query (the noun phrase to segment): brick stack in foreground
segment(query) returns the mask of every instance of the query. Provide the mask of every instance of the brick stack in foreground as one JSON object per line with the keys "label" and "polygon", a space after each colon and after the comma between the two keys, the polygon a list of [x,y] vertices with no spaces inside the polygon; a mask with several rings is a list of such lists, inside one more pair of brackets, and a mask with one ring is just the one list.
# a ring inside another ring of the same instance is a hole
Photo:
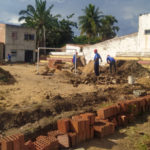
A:
{"label": "brick stack in foreground", "polygon": [[33,142],[30,140],[26,142],[24,140],[24,135],[20,134],[4,137],[0,140],[0,150],[58,150],[62,148],[67,148],[76,146],[81,143],[91,139],[95,137],[96,136],[102,138],[109,135],[114,133],[116,127],[122,126],[126,126],[129,123],[133,121],[136,116],[150,110],[150,95],[142,97],[131,100],[121,101],[111,106],[110,106],[97,110],[97,114],[91,113],[86,113],[75,116],[71,118],[64,118],[57,121],[58,130],[56,130],[48,132],[46,136],[41,135],[37,137],[35,141]]}

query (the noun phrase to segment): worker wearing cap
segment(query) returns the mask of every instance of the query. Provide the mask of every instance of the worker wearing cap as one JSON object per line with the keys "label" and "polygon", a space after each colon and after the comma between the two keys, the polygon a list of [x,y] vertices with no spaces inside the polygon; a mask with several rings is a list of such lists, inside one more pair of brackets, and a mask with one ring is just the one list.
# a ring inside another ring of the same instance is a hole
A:
{"label": "worker wearing cap", "polygon": [[100,59],[102,63],[102,59],[100,55],[97,51],[97,49],[95,49],[94,52],[95,53],[94,60],[94,71],[96,76],[99,76],[99,59]]}
{"label": "worker wearing cap", "polygon": [[109,55],[107,55],[107,59],[106,60],[110,67],[110,73],[112,73],[112,68],[113,66],[115,73],[116,71],[116,62],[114,58]]}

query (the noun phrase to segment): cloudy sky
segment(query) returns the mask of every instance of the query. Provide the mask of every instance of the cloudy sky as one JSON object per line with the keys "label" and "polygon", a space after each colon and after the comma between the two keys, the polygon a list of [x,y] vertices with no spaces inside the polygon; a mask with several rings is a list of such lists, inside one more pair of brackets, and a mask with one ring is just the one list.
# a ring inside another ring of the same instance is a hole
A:
{"label": "cloudy sky", "polygon": [[[52,14],[61,14],[63,18],[64,17],[73,13],[75,14],[73,18],[72,19],[73,21],[78,22],[78,16],[84,15],[83,14],[82,8],[83,9],[91,3],[92,4],[99,8],[99,10],[103,12],[104,15],[110,15],[114,16],[118,20],[118,24],[116,24],[120,27],[120,31],[118,33],[119,36],[128,34],[139,31],[138,30],[138,16],[141,14],[146,13],[150,13],[150,0],[47,0],[47,6],[54,4],[54,6],[52,9]],[[35,0],[0,0],[1,1],[0,8],[0,22],[2,23],[15,24],[19,24],[18,20],[19,16],[19,11],[27,8],[25,7],[29,4],[35,5]],[[77,29],[75,32],[76,36],[77,34],[78,36],[79,32]]]}

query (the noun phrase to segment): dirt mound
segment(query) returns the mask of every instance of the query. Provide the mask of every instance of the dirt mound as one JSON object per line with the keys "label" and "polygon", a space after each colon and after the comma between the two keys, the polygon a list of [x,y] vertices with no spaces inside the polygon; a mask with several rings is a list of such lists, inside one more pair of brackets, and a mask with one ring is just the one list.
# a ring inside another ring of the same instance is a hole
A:
{"label": "dirt mound", "polygon": [[95,62],[91,61],[83,68],[82,72],[85,74],[89,74],[93,72],[94,68],[94,63]]}
{"label": "dirt mound", "polygon": [[0,69],[0,82],[1,86],[3,84],[12,84],[17,81],[15,79],[8,71],[6,71],[1,68]]}
{"label": "dirt mound", "polygon": [[117,61],[117,71],[119,75],[127,76],[129,75],[133,75],[135,77],[140,77],[149,75],[150,73],[147,69],[143,67],[139,64],[138,65],[137,61],[124,61],[120,60],[122,61]]}
{"label": "dirt mound", "polygon": [[81,78],[75,78],[71,80],[71,82],[74,86],[78,86],[78,84],[90,84],[88,83],[97,84],[101,84],[105,85],[114,84],[127,83],[127,78],[130,74],[131,75],[137,78],[145,76],[148,76],[150,73],[147,69],[143,67],[135,61],[124,61],[120,60],[122,61],[117,61],[116,65],[117,69],[117,72],[112,74],[110,74],[108,66],[100,66],[100,76],[98,77],[96,77],[93,71],[93,61],[91,61],[83,68],[82,72],[83,72],[82,76],[79,77]]}

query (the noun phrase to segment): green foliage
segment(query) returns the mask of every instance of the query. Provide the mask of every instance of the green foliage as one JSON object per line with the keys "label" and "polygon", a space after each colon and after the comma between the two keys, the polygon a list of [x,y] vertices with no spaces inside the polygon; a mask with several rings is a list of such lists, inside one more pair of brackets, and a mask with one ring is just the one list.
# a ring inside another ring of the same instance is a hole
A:
{"label": "green foliage", "polygon": [[24,20],[26,22],[22,24],[24,26],[31,27],[35,29],[36,29],[37,41],[37,47],[40,46],[44,46],[57,47],[62,45],[68,42],[71,42],[73,38],[73,32],[71,27],[77,27],[77,25],[75,22],[68,20],[72,18],[74,14],[67,16],[67,19],[63,19],[59,20],[59,18],[62,16],[58,15],[53,16],[51,13],[51,9],[53,8],[53,4],[49,7],[48,8],[46,4],[46,0],[35,0],[35,7],[31,5],[28,5],[26,10],[21,10],[18,14],[22,16],[19,18],[19,22],[20,21]]}
{"label": "green foliage", "polygon": [[148,135],[146,135],[142,136],[139,140],[139,142],[138,140],[136,146],[138,150],[147,150],[150,148],[148,146],[150,142],[150,136]]}
{"label": "green foliage", "polygon": [[118,27],[113,25],[118,22],[117,21],[114,16],[104,16],[102,12],[97,8],[94,5],[90,4],[84,9],[83,8],[84,15],[79,17],[79,28],[81,31],[81,35],[78,37],[74,37],[74,32],[72,31],[72,27],[77,28],[77,23],[71,21],[71,18],[75,15],[73,14],[66,16],[66,19],[62,18],[59,14],[54,16],[52,15],[51,10],[54,6],[52,5],[48,7],[47,6],[46,0],[35,0],[35,7],[31,5],[27,5],[27,6],[26,10],[21,10],[19,13],[20,16],[19,21],[23,21],[25,22],[21,25],[36,29],[36,33],[37,47],[41,46],[43,47],[47,46],[48,47],[58,47],[62,46],[67,43],[89,44],[93,44],[98,42],[112,38],[116,36],[116,32],[120,29]]}
{"label": "green foliage", "polygon": [[97,43],[101,41],[101,38],[99,37],[88,38],[88,37],[84,35],[79,35],[81,36],[76,37],[78,36],[74,37],[73,42],[76,44],[93,44]]}
{"label": "green foliage", "polygon": [[85,35],[84,34],[89,38],[93,38],[92,37],[98,36],[98,32],[100,27],[100,20],[102,16],[102,12],[99,11],[99,8],[95,8],[95,6],[91,4],[89,4],[89,6],[84,9],[83,8],[84,15],[79,17],[79,26],[81,31],[81,35]]}
{"label": "green foliage", "polygon": [[81,31],[81,35],[85,35],[88,39],[88,43],[93,43],[106,40],[115,37],[117,32],[119,31],[119,27],[114,25],[115,23],[116,25],[117,21],[114,16],[108,15],[103,15],[103,14],[100,10],[99,12],[99,8],[95,8],[95,6],[91,4],[89,4],[84,10],[83,8],[84,15],[79,17],[79,28]]}
{"label": "green foliage", "polygon": [[114,17],[110,15],[109,16],[105,16],[101,19],[101,23],[100,34],[101,35],[103,40],[106,40],[112,38],[116,36],[116,32],[119,31],[119,27],[113,25],[118,22],[115,18],[116,17]]}

